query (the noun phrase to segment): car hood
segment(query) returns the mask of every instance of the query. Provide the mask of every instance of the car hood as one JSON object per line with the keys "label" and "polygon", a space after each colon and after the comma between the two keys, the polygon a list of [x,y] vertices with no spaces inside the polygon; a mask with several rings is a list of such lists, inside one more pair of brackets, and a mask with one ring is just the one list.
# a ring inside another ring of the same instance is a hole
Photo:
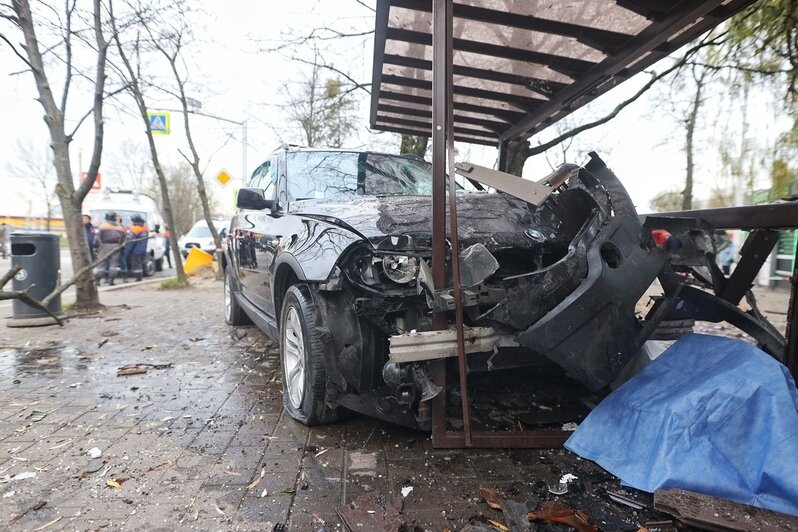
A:
{"label": "car hood", "polygon": [[[430,196],[359,196],[345,198],[305,200],[294,202],[290,207],[290,214],[318,217],[355,231],[372,242],[376,246],[380,246],[391,240],[385,237],[410,237],[407,247],[421,249],[430,248],[432,220],[432,205]],[[526,229],[533,229],[540,232],[548,241],[569,240],[565,235],[559,236],[557,229],[557,222],[547,209],[537,209],[523,201],[505,194],[463,193],[457,196],[458,233],[461,249],[478,242],[492,250],[515,247],[528,248],[540,243],[527,236]],[[447,205],[447,237],[450,236]]]}

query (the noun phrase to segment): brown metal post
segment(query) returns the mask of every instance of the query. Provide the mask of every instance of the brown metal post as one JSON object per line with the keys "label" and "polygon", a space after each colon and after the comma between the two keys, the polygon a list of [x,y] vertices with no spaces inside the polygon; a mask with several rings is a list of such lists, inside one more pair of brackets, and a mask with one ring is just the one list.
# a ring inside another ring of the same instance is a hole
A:
{"label": "brown metal post", "polygon": [[789,370],[794,379],[798,382],[798,246],[796,246],[794,263],[793,268],[793,273],[790,279],[791,289],[787,317],[786,343],[785,350],[785,364]]}
{"label": "brown metal post", "polygon": [[432,169],[433,175],[432,198],[432,273],[435,289],[444,289],[446,265],[445,195],[446,153],[446,111],[449,104],[447,86],[446,19],[452,15],[446,11],[448,0],[433,0],[433,51],[432,124]]}
{"label": "brown metal post", "polygon": [[[432,168],[433,176],[432,199],[432,273],[435,289],[443,289],[445,284],[446,259],[445,203],[446,144],[446,99],[448,95],[446,89],[446,55],[445,44],[446,22],[446,0],[433,0],[433,48],[432,67],[433,75],[432,98]],[[433,445],[446,431],[446,360],[435,361],[433,368],[433,378],[436,384],[442,387],[442,391],[432,400],[432,431]],[[439,329],[445,328],[446,322],[440,312],[433,315],[433,328]]]}
{"label": "brown metal post", "polygon": [[753,231],[746,240],[740,252],[741,258],[728,280],[726,285],[718,296],[737,306],[752,285],[757,275],[778,241],[779,232],[774,230],[759,229]]}
{"label": "brown metal post", "polygon": [[457,185],[455,181],[453,99],[453,77],[452,73],[453,57],[453,13],[452,0],[446,0],[446,36],[445,40],[446,62],[446,114],[445,118],[447,167],[449,190],[449,206],[451,245],[452,251],[451,255],[455,309],[455,319],[458,353],[458,368],[463,422],[464,442],[466,447],[472,447],[470,406],[467,380],[468,374],[466,355],[464,342],[462,296],[459,255],[459,241],[457,221]]}

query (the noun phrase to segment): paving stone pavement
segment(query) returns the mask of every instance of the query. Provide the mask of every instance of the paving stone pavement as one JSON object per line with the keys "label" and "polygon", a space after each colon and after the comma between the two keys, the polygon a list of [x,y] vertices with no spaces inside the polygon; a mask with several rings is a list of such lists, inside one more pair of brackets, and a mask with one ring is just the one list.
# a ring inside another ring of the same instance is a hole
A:
{"label": "paving stone pavement", "polygon": [[[292,421],[283,413],[277,352],[271,342],[253,327],[230,329],[223,322],[222,284],[206,279],[183,291],[161,291],[154,284],[102,294],[107,311],[69,320],[64,327],[0,330],[0,528],[14,530],[272,530],[277,523],[288,524],[288,530],[342,530],[336,510],[364,495],[402,501],[404,518],[422,530],[458,529],[488,509],[479,497],[479,487],[486,484],[515,493],[541,492],[562,475],[588,466],[563,450],[469,451],[433,450],[427,434],[406,430],[359,416],[335,425],[310,429]],[[116,369],[129,363],[172,364],[168,369],[149,368],[147,374],[119,377]],[[89,455],[94,447],[102,452],[97,459]],[[403,497],[402,487],[413,489]]]}
{"label": "paving stone pavement", "polygon": [[[231,331],[222,321],[222,284],[206,279],[186,291],[162,291],[151,285],[102,294],[107,310],[101,314],[70,319],[64,328],[0,329],[0,528],[32,531],[49,524],[51,530],[177,530],[271,530],[275,523],[287,523],[290,530],[342,529],[336,509],[364,494],[379,494],[392,499],[406,485],[414,488],[404,500],[404,514],[423,529],[459,528],[478,508],[478,482],[485,453],[466,458],[460,452],[432,450],[428,436],[357,416],[344,423],[312,429],[299,425],[283,414],[277,352],[271,342],[252,326]],[[490,468],[497,480],[509,481],[521,478],[505,450],[490,454]],[[117,368],[132,363],[171,364],[170,369],[149,369],[146,374],[117,377]],[[94,447],[103,453],[97,459],[88,454]]]}

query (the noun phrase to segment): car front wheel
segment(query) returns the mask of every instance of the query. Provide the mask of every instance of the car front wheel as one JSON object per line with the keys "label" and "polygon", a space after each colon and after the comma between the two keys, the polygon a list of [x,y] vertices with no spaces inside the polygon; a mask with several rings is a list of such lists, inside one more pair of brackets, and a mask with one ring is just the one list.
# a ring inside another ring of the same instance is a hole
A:
{"label": "car front wheel", "polygon": [[318,327],[323,324],[320,318],[319,311],[314,304],[309,287],[303,284],[291,286],[286,292],[281,312],[280,329],[280,349],[283,380],[283,402],[286,410],[292,418],[308,426],[312,426],[334,422],[341,418],[343,413],[343,408],[330,408],[326,401],[326,369],[324,353],[325,345]]}
{"label": "car front wheel", "polygon": [[224,276],[224,297],[225,319],[226,323],[233,326],[247,325],[252,323],[250,319],[246,314],[239,304],[235,296],[232,276],[228,267]]}
{"label": "car front wheel", "polygon": [[151,256],[147,255],[145,258],[143,266],[143,277],[150,277],[155,274],[156,270],[155,262]]}

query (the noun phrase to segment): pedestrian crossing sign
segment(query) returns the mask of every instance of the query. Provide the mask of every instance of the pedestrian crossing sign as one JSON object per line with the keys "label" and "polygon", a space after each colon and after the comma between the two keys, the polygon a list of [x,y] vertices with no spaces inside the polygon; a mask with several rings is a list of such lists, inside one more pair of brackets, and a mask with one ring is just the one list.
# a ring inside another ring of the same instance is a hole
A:
{"label": "pedestrian crossing sign", "polygon": [[170,113],[161,111],[148,111],[147,116],[148,116],[150,129],[153,134],[157,134],[168,135],[170,132]]}

